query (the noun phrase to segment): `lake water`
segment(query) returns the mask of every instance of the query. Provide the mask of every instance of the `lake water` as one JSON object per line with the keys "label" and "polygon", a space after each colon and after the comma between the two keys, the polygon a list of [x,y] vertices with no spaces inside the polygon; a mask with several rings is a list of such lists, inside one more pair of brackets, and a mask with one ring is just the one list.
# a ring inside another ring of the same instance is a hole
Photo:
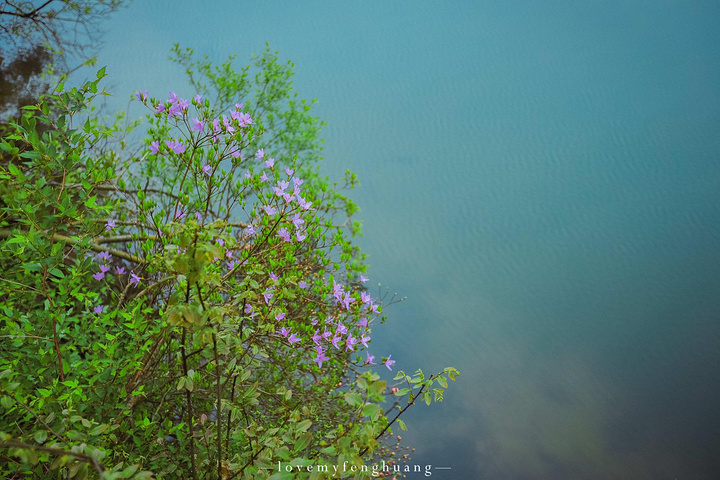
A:
{"label": "lake water", "polygon": [[319,98],[316,113],[326,121],[323,171],[336,178],[347,168],[358,173],[362,186],[353,194],[362,209],[365,236],[358,241],[369,256],[371,281],[409,298],[388,310],[390,321],[375,331],[374,354],[392,353],[399,369],[433,371],[452,364],[462,372],[440,405],[410,409],[404,443],[417,447],[412,462],[453,468],[432,474],[438,479],[707,479],[720,477],[720,6],[716,1],[399,1],[136,1],[112,19],[98,61],[107,68],[118,108],[138,88],[162,98],[170,89],[189,94],[181,69],[165,59],[174,41],[220,61],[235,53],[244,63],[267,42],[296,65],[295,87],[303,98]]}

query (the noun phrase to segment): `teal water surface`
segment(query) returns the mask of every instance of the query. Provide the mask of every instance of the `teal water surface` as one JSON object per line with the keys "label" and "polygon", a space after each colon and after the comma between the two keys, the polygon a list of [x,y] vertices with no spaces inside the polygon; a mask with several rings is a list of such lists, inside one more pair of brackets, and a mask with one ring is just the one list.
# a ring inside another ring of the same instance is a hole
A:
{"label": "teal water surface", "polygon": [[392,354],[399,369],[433,371],[452,364],[462,371],[438,407],[417,406],[409,411],[404,443],[417,447],[412,462],[453,467],[432,476],[450,479],[707,479],[720,477],[720,135],[720,3],[698,1],[425,1],[226,1],[206,2],[137,0],[111,20],[98,63],[106,66],[119,109],[133,90],[144,89],[161,98],[170,89],[190,95],[181,69],[165,59],[174,41],[220,61],[235,53],[245,62],[266,43],[296,64],[295,87],[304,98],[318,98],[317,112],[325,121],[325,172],[337,178],[347,168],[358,173],[362,186],[353,194],[362,209],[365,236],[357,241],[370,256],[370,278],[409,299],[387,311],[391,321],[376,330],[372,348],[376,355]]}

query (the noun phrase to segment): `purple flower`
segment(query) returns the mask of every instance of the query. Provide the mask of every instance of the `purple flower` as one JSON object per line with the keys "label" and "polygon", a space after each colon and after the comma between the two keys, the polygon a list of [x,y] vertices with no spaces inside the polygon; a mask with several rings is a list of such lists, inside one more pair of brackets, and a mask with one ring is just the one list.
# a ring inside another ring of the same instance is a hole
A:
{"label": "purple flower", "polygon": [[292,344],[302,341],[301,340],[295,333],[292,333],[288,339],[289,343]]}
{"label": "purple flower", "polygon": [[269,180],[266,173],[264,171],[261,177],[260,176],[260,181],[263,183]]}
{"label": "purple flower", "polygon": [[368,342],[371,338],[365,335],[363,335],[359,341],[366,348],[368,348]]}
{"label": "purple flower", "polygon": [[298,187],[304,183],[304,180],[300,179],[296,177],[294,177],[292,178],[293,184],[297,187]]}
{"label": "purple flower", "polygon": [[268,304],[270,303],[270,299],[272,299],[273,295],[272,290],[268,290],[270,291],[265,291],[267,292],[263,294],[266,304]]}
{"label": "purple flower", "polygon": [[348,332],[347,327],[345,327],[340,321],[336,330],[336,331],[338,334],[343,335],[347,333]]}
{"label": "purple flower", "polygon": [[368,324],[368,318],[364,317],[365,318],[361,318],[358,322],[358,326],[363,327],[361,328],[366,328]]}
{"label": "purple flower", "polygon": [[265,166],[272,169],[274,166],[275,161],[274,158],[269,158],[269,159],[265,161]]}
{"label": "purple flower", "polygon": [[159,141],[152,141],[150,145],[150,149],[151,153],[156,154],[158,153],[159,149]]}
{"label": "purple flower", "polygon": [[336,335],[331,341],[332,345],[337,349],[339,349],[338,342],[340,342],[342,339],[341,335]]}
{"label": "purple flower", "polygon": [[287,193],[286,192],[283,196],[284,199],[286,203],[287,204],[291,203],[294,198],[293,196]]}
{"label": "purple flower", "polygon": [[329,359],[326,355],[325,357],[324,351],[320,348],[318,347],[317,351],[317,355],[315,359],[312,360],[316,363],[317,363],[318,367],[318,368],[322,368],[322,366],[323,362],[329,360]]}
{"label": "purple flower", "polygon": [[269,276],[272,280],[277,281],[279,277],[272,272],[271,273],[270,271]]}
{"label": "purple flower", "polygon": [[104,251],[99,254],[98,253],[98,258],[102,259],[105,261],[109,261],[111,257],[110,253],[106,251]]}
{"label": "purple flower", "polygon": [[366,292],[361,292],[360,294],[362,303],[368,305],[372,302],[372,297]]}
{"label": "purple flower", "polygon": [[95,314],[100,314],[103,312],[104,306],[105,305],[97,305],[99,306],[95,306],[93,310]]}
{"label": "purple flower", "polygon": [[275,319],[279,321],[283,320],[285,318],[286,314],[285,312],[281,312],[275,316]]}
{"label": "purple flower", "polygon": [[99,267],[101,271],[103,274],[109,271],[111,269],[105,265],[99,265]]}
{"label": "purple flower", "polygon": [[184,111],[185,111],[189,108],[190,104],[190,102],[186,99],[180,99],[178,102],[179,107]]}
{"label": "purple flower", "polygon": [[255,234],[256,232],[256,231],[255,227],[251,224],[246,228],[246,233],[251,236]]}
{"label": "purple flower", "polygon": [[352,335],[349,335],[346,340],[346,351],[354,351],[354,346],[357,342],[357,338],[356,340]]}
{"label": "purple flower", "polygon": [[198,211],[196,211],[195,214],[197,222],[200,223],[202,222],[202,214]]}
{"label": "purple flower", "polygon": [[236,103],[235,106],[236,110],[238,110],[238,111],[242,109],[243,105],[242,103]]}
{"label": "purple flower", "polygon": [[131,273],[131,276],[130,283],[137,287],[139,285],[141,278],[134,273]]}
{"label": "purple flower", "polygon": [[136,93],[136,97],[138,101],[142,101],[143,102],[147,101],[148,94],[147,90],[143,91],[139,91]]}
{"label": "purple flower", "polygon": [[277,211],[273,206],[262,206],[262,208],[268,216],[270,216],[274,215]]}
{"label": "purple flower", "polygon": [[248,113],[244,113],[239,120],[239,126],[242,127],[249,125],[253,123],[253,121],[251,117]]}
{"label": "purple flower", "polygon": [[178,98],[176,94],[172,91],[170,91],[169,94],[170,94],[170,98],[166,100],[166,103],[170,103],[170,102],[174,103],[178,101]]}
{"label": "purple flower", "polygon": [[394,360],[390,360],[391,356],[390,354],[384,362],[383,362],[387,368],[391,371],[393,371],[392,370],[391,366],[396,363]]}
{"label": "purple flower", "polygon": [[183,209],[181,208],[177,208],[175,211],[174,219],[179,220],[185,217],[186,215]]}
{"label": "purple flower", "polygon": [[116,224],[114,220],[111,219],[110,221],[109,219],[105,225],[106,231],[110,231],[115,228]]}
{"label": "purple flower", "polygon": [[197,105],[201,105],[202,103],[202,96],[199,94],[198,94],[192,98]]}
{"label": "purple flower", "polygon": [[301,225],[305,223],[305,221],[301,218],[300,213],[296,213],[294,216],[293,215],[292,222],[296,228],[300,228]]}
{"label": "purple flower", "polygon": [[241,162],[245,159],[239,149],[235,148],[234,147],[230,154],[232,158],[239,158]]}
{"label": "purple flower", "polygon": [[306,237],[306,235],[300,234],[302,233],[298,231],[297,233],[296,231],[296,238],[298,242],[302,242]]}
{"label": "purple flower", "polygon": [[123,267],[118,267],[117,270],[117,274],[120,275],[124,275],[125,273],[125,268]]}
{"label": "purple flower", "polygon": [[307,282],[303,281],[298,282],[298,287],[302,289],[306,289],[308,286]]}
{"label": "purple flower", "polygon": [[185,146],[182,142],[173,140],[174,141],[169,140],[165,142],[169,149],[170,148],[175,154],[180,154],[184,153],[186,149],[186,144]]}
{"label": "purple flower", "polygon": [[364,283],[368,281],[370,279],[361,274],[360,277],[360,282]]}
{"label": "purple flower", "polygon": [[192,119],[193,124],[190,128],[191,131],[196,131],[203,132],[204,128],[204,122],[196,118]]}
{"label": "purple flower", "polygon": [[283,239],[286,243],[291,241],[290,235],[286,228],[281,228],[278,232],[276,236]]}
{"label": "purple flower", "polygon": [[256,158],[260,159],[264,158],[265,155],[263,147],[256,152]]}
{"label": "purple flower", "polygon": [[156,109],[156,114],[159,114],[165,111],[165,107],[163,104],[159,104],[155,107]]}
{"label": "purple flower", "polygon": [[235,128],[232,125],[232,119],[228,119],[227,117],[223,116],[222,119],[223,125],[225,126],[226,132],[231,134],[235,132]]}
{"label": "purple flower", "polygon": [[218,119],[214,119],[212,122],[213,131],[217,133],[220,132],[220,120]]}
{"label": "purple flower", "polygon": [[285,171],[289,178],[294,172],[294,170],[293,170],[286,166]]}
{"label": "purple flower", "polygon": [[322,336],[319,334],[319,330],[315,330],[315,331],[312,337],[311,337],[313,341],[316,345],[319,345],[320,340],[322,340]]}
{"label": "purple flower", "polygon": [[212,168],[210,165],[206,164],[202,167],[202,171],[208,176],[211,176],[212,172]]}
{"label": "purple flower", "polygon": [[252,313],[254,309],[252,305],[250,304],[246,304],[244,310],[244,311],[246,314],[250,314]]}
{"label": "purple flower", "polygon": [[283,326],[282,328],[278,330],[278,334],[279,332],[282,336],[287,338],[287,337],[290,332],[290,330]]}
{"label": "purple flower", "polygon": [[307,201],[303,198],[302,197],[298,197],[298,203],[301,207],[303,210],[307,210],[311,208],[312,202]]}
{"label": "purple flower", "polygon": [[375,357],[375,356],[369,354],[371,353],[367,352],[366,361],[367,365],[368,364],[374,365],[375,363],[373,361]]}
{"label": "purple flower", "polygon": [[180,104],[176,103],[174,103],[169,107],[168,111],[168,115],[177,116],[182,116],[182,110]]}
{"label": "purple flower", "polygon": [[105,275],[105,273],[103,272],[98,272],[92,276],[97,281],[99,281],[103,279]]}

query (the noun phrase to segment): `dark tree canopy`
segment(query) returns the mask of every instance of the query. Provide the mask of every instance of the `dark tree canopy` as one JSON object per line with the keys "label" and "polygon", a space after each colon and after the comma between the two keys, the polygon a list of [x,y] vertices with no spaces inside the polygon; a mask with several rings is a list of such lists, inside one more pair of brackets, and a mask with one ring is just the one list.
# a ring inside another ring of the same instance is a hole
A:
{"label": "dark tree canopy", "polygon": [[50,68],[56,74],[66,74],[83,64],[92,62],[92,57],[99,42],[100,22],[122,5],[122,0],[37,0],[31,1],[1,0],[0,5],[0,118],[17,117],[20,106],[34,103],[38,96],[48,90],[49,82],[42,78],[42,73]]}

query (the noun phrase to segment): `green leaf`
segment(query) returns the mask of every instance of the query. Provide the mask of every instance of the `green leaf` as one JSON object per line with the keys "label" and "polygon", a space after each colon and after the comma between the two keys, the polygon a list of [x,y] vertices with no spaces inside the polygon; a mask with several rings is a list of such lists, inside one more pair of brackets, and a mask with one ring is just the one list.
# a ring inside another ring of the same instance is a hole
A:
{"label": "green leaf", "polygon": [[101,434],[105,432],[109,426],[105,424],[101,424],[93,428],[89,431],[89,435],[94,436],[100,435]]}
{"label": "green leaf", "polygon": [[313,436],[312,432],[306,432],[300,436],[296,441],[294,446],[296,452],[300,452],[307,448],[311,441]]}
{"label": "green leaf", "polygon": [[307,431],[310,426],[312,425],[312,421],[308,419],[302,421],[297,424],[296,428],[299,432],[303,432]]}
{"label": "green leaf", "polygon": [[37,443],[41,444],[45,442],[47,438],[47,431],[43,430],[39,430],[35,432],[33,436]]}
{"label": "green leaf", "polygon": [[446,379],[442,376],[438,376],[440,377],[437,377],[437,380],[440,385],[445,388],[448,388],[448,384]]}
{"label": "green leaf", "polygon": [[382,415],[383,411],[379,405],[373,403],[369,403],[363,407],[362,414],[364,416],[369,416],[373,421],[378,419]]}
{"label": "green leaf", "polygon": [[8,166],[9,172],[13,175],[17,177],[18,177],[21,175],[21,171],[19,170],[17,166],[12,163],[9,163]]}
{"label": "green leaf", "polygon": [[400,425],[401,430],[406,431],[407,429],[405,422],[401,419],[399,419],[397,420],[399,427]]}
{"label": "green leaf", "polygon": [[361,406],[363,402],[362,396],[360,394],[353,392],[347,392],[345,395],[345,400],[350,406],[357,407]]}

